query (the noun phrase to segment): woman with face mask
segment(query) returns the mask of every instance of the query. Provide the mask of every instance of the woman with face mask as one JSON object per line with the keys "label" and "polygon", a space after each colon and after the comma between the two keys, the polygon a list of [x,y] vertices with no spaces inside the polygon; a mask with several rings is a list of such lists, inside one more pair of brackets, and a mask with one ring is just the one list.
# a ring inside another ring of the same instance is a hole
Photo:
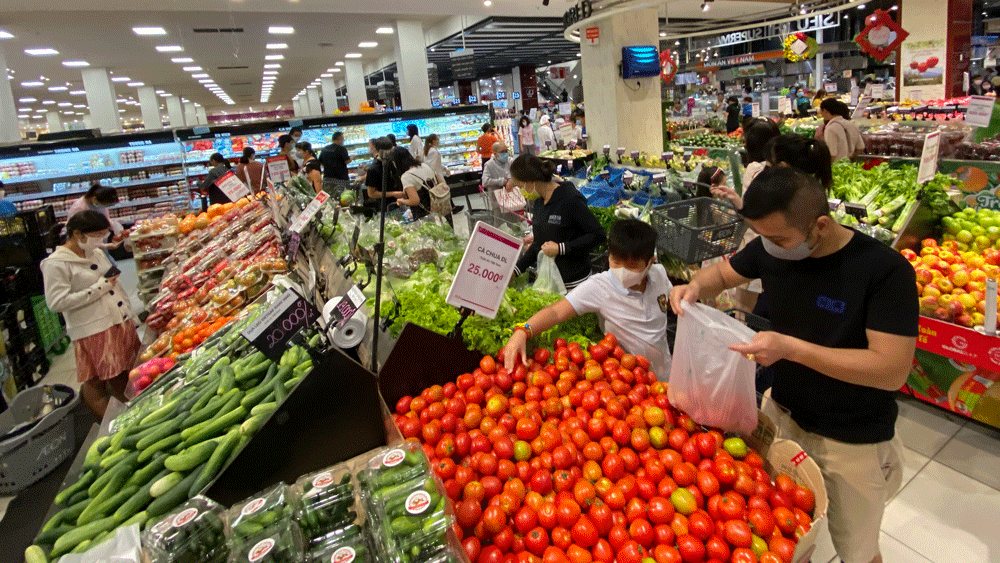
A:
{"label": "woman with face mask", "polygon": [[520,274],[536,264],[539,251],[554,259],[567,290],[572,290],[591,275],[590,251],[604,241],[607,235],[587,205],[586,199],[571,183],[555,175],[556,164],[531,155],[520,155],[510,165],[512,184],[526,192],[526,198],[536,194],[533,210],[531,238],[525,240],[530,246],[515,267],[515,276]]}
{"label": "woman with face mask", "polygon": [[220,189],[216,183],[219,179],[232,169],[232,167],[228,160],[220,153],[213,153],[209,159],[209,165],[210,169],[207,175],[200,185],[201,192],[207,195],[210,204],[223,204],[231,202],[229,197]]}
{"label": "woman with face mask", "polygon": [[294,175],[298,173],[300,169],[299,164],[295,157],[296,147],[296,142],[291,135],[281,135],[278,140],[279,151],[279,155],[285,157],[288,163],[290,173]]}
{"label": "woman with face mask", "polygon": [[528,154],[533,155],[537,154],[535,143],[535,133],[530,118],[526,116],[522,116],[519,123],[518,134],[521,151],[521,154]]}
{"label": "woman with face mask", "polygon": [[94,183],[86,193],[72,204],[67,213],[67,217],[71,217],[80,212],[86,210],[96,211],[108,218],[114,235],[113,242],[105,245],[108,249],[120,246],[121,242],[129,235],[129,231],[123,228],[122,224],[110,216],[109,207],[118,203],[119,199],[115,188],[103,186],[99,183]]}
{"label": "woman with face mask", "polygon": [[72,216],[65,225],[60,224],[56,228],[63,237],[63,244],[41,263],[46,303],[52,311],[63,314],[66,321],[68,333],[74,344],[78,381],[82,382],[81,397],[98,418],[102,418],[110,397],[125,401],[124,392],[128,381],[127,372],[133,368],[140,349],[140,342],[128,295],[118,281],[120,272],[110,263],[101,247],[111,229],[111,224],[105,216],[95,211],[86,210]]}
{"label": "woman with face mask", "polygon": [[614,335],[621,346],[633,354],[642,355],[650,361],[650,370],[664,380],[669,376],[671,359],[666,336],[668,297],[672,288],[664,267],[656,261],[655,250],[657,234],[650,225],[637,219],[620,219],[611,225],[607,238],[608,242],[610,270],[592,276],[567,294],[565,298],[533,315],[525,324],[517,326],[504,349],[505,368],[512,370],[518,358],[527,365],[526,344],[531,337],[576,316],[592,312],[598,315],[603,331]]}

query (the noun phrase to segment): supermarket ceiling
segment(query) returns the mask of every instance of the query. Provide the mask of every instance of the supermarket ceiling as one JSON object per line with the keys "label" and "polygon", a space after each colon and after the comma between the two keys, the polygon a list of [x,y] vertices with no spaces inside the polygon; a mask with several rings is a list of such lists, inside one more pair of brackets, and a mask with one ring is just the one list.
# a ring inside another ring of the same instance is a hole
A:
{"label": "supermarket ceiling", "polygon": [[[279,104],[288,104],[294,95],[323,74],[342,78],[345,56],[356,53],[370,72],[382,67],[395,50],[395,35],[377,33],[378,28],[391,28],[398,18],[423,22],[429,45],[437,45],[428,60],[447,66],[447,53],[461,46],[461,28],[475,28],[472,47],[485,54],[480,71],[504,70],[517,64],[541,64],[551,55],[565,60],[575,55],[574,46],[558,36],[559,20],[571,0],[551,0],[547,7],[539,0],[493,0],[489,8],[480,0],[403,0],[358,2],[354,0],[192,0],[109,2],[102,0],[6,0],[0,4],[0,30],[14,36],[0,35],[0,46],[5,54],[20,115],[43,115],[54,108],[70,118],[87,113],[80,72],[72,63],[110,69],[124,117],[139,115],[136,87],[152,85],[164,96],[177,96],[215,110],[241,110],[247,106],[272,109]],[[753,12],[774,9],[774,1],[716,1],[712,12],[701,13],[700,0],[675,0],[669,3],[670,18],[725,18],[730,11]],[[138,35],[133,27],[162,28],[161,35]],[[25,51],[42,48],[54,50],[57,54],[32,56]],[[523,31],[532,27],[527,18],[543,18],[529,38]]]}

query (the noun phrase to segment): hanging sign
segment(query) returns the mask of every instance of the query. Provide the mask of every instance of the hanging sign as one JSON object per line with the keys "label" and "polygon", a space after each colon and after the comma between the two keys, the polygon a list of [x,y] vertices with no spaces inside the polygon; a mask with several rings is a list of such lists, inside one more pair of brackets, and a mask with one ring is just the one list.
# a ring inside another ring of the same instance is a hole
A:
{"label": "hanging sign", "polygon": [[861,51],[882,62],[894,51],[899,48],[902,43],[909,35],[891,16],[889,12],[879,9],[865,19],[866,26],[853,40],[860,47]]}
{"label": "hanging sign", "polygon": [[510,282],[516,262],[523,244],[522,240],[480,221],[475,225],[473,234],[465,250],[458,273],[455,277],[447,295],[446,302],[456,307],[471,309],[477,314],[491,319],[495,318],[505,291]]}
{"label": "hanging sign", "polygon": [[752,117],[760,117],[760,103],[752,103],[751,105]]}
{"label": "hanging sign", "polygon": [[322,205],[329,197],[328,192],[320,192],[306,207],[292,223],[289,227],[289,231],[296,232],[301,234],[302,230],[316,214]]}
{"label": "hanging sign", "polygon": [[871,97],[876,100],[882,100],[884,96],[884,84],[871,84]]}
{"label": "hanging sign", "polygon": [[213,183],[223,192],[230,201],[235,202],[242,198],[247,196],[251,193],[247,186],[231,171],[229,171]]}
{"label": "hanging sign", "polygon": [[292,289],[287,289],[268,308],[260,317],[243,330],[241,335],[266,356],[276,362],[280,360],[292,337],[303,329],[311,325],[319,316],[318,310],[306,299]]}
{"label": "hanging sign", "polygon": [[283,156],[267,157],[267,166],[268,176],[271,181],[275,183],[282,183],[286,182],[292,178],[287,159]]}
{"label": "hanging sign", "polygon": [[672,52],[670,49],[664,49],[660,54],[661,78],[664,82],[669,83],[673,81],[677,73],[678,68]]}
{"label": "hanging sign", "polygon": [[937,172],[937,165],[940,142],[940,131],[935,131],[926,135],[920,162],[917,181],[920,185],[933,179]]}
{"label": "hanging sign", "polygon": [[971,96],[965,118],[965,123],[972,126],[986,127],[990,124],[995,106],[996,98],[985,96]]}

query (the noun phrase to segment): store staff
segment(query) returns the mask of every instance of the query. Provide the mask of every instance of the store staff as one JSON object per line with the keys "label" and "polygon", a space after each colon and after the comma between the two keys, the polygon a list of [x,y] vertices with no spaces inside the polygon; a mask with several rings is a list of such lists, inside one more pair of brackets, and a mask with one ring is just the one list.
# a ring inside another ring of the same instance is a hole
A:
{"label": "store staff", "polygon": [[524,241],[531,245],[515,266],[515,276],[535,265],[540,251],[554,258],[567,290],[573,289],[591,275],[590,251],[606,239],[606,233],[587,205],[586,199],[572,184],[555,175],[556,163],[531,155],[519,155],[510,166],[513,185],[519,186],[530,194],[537,194],[533,210],[532,236]]}
{"label": "store staff", "polygon": [[667,299],[672,287],[664,267],[656,261],[655,250],[657,234],[649,224],[637,219],[620,219],[611,225],[608,235],[608,242],[610,270],[592,276],[570,292],[566,297],[536,313],[513,332],[504,349],[502,356],[506,369],[512,372],[516,360],[527,366],[526,343],[530,338],[576,316],[592,312],[598,314],[603,332],[614,335],[621,346],[631,353],[641,355],[650,360],[650,370],[664,380],[669,374],[671,360],[666,336],[667,318]]}
{"label": "store staff", "polygon": [[901,486],[901,444],[895,429],[898,408],[893,394],[904,384],[912,365],[919,317],[914,270],[898,252],[866,235],[838,224],[830,215],[826,194],[815,179],[788,167],[769,167],[759,174],[747,192],[740,213],[760,236],[728,260],[700,270],[688,285],[675,287],[669,299],[676,314],[682,314],[681,302],[708,298],[759,277],[769,298],[772,331],[758,332],[751,342],[729,347],[763,366],[774,366],[775,380],[771,392],[773,401],[789,409],[792,420],[780,432],[800,444],[821,468],[829,499],[829,526],[835,550],[845,563],[881,562],[878,541],[885,504]]}

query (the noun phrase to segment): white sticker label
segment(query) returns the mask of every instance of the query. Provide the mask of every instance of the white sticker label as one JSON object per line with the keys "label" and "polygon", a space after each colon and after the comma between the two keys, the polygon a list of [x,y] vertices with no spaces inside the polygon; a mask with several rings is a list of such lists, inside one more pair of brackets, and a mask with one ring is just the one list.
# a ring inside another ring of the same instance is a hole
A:
{"label": "white sticker label", "polygon": [[258,498],[246,504],[241,511],[242,516],[247,516],[255,513],[261,509],[265,503],[265,498]]}
{"label": "white sticker label", "polygon": [[331,563],[350,563],[355,559],[356,553],[354,549],[350,547],[342,547],[333,553],[330,560]]}
{"label": "white sticker label", "polygon": [[313,487],[318,488],[324,488],[330,485],[334,480],[332,474],[329,472],[325,472],[318,475],[313,479],[312,483]]}
{"label": "white sticker label", "polygon": [[176,516],[173,520],[173,527],[182,527],[194,519],[198,514],[198,510],[195,508],[190,508],[183,511]]}
{"label": "white sticker label", "polygon": [[420,490],[412,493],[408,496],[405,505],[407,512],[414,515],[423,513],[429,508],[431,497],[426,491]]}
{"label": "white sticker label", "polygon": [[261,559],[267,555],[275,545],[275,540],[271,538],[267,538],[257,543],[250,551],[248,556],[248,560],[253,563]]}
{"label": "white sticker label", "polygon": [[405,452],[400,449],[394,449],[385,454],[383,458],[383,465],[387,467],[394,467],[400,464],[405,458]]}
{"label": "white sticker label", "polygon": [[248,188],[234,173],[230,171],[215,181],[215,185],[223,192],[230,201],[234,202],[251,194]]}

